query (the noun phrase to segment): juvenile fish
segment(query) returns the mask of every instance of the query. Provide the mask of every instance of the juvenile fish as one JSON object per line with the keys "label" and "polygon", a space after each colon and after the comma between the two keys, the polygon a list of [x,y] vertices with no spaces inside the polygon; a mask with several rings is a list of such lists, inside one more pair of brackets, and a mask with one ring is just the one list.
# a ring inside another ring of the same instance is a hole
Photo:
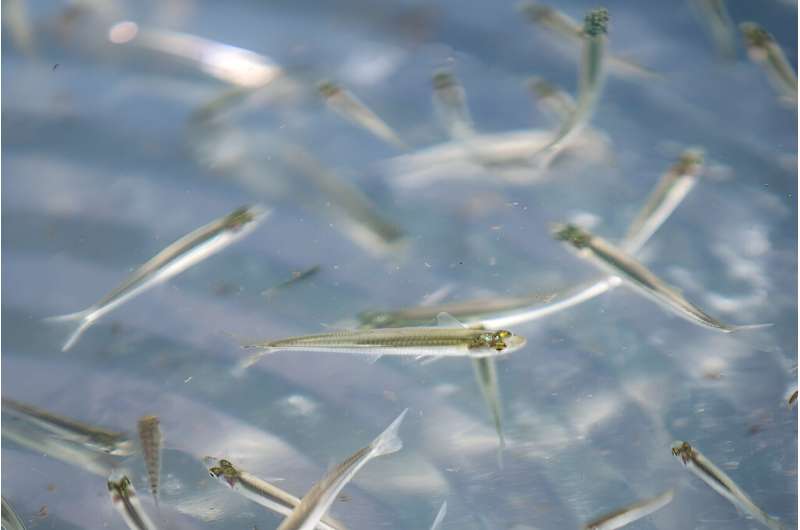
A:
{"label": "juvenile fish", "polygon": [[134,488],[130,480],[127,476],[123,476],[119,481],[108,480],[107,484],[110,497],[113,505],[125,521],[128,527],[132,530],[156,530],[156,527],[150,519],[142,507]]}
{"label": "juvenile fish", "polygon": [[[219,480],[241,495],[258,504],[281,515],[288,516],[300,503],[300,499],[269,483],[247,472],[236,467],[228,460],[219,460],[208,457],[205,461],[211,476]],[[315,527],[320,530],[344,530],[344,525],[325,515]]]}
{"label": "juvenile fish", "polygon": [[688,149],[682,153],[679,159],[661,178],[658,184],[637,216],[631,224],[621,245],[622,249],[630,253],[636,253],[672,213],[694,187],[703,169],[704,158],[703,151],[699,149]]}
{"label": "juvenile fish", "polygon": [[[418,327],[357,330],[293,337],[271,341],[259,342],[243,345],[245,349],[259,350],[259,352],[242,362],[239,366],[239,370],[249,367],[260,359],[263,355],[280,351],[300,351],[363,354],[377,356],[386,355],[424,357],[487,357],[510,353],[524,346],[525,339],[505,330],[477,330],[466,328],[448,315],[439,316],[440,327]],[[446,328],[444,324],[453,326]]]}
{"label": "juvenile fish", "polygon": [[349,91],[330,81],[323,81],[318,86],[318,91],[325,101],[329,108],[344,118],[397,148],[404,150],[408,148],[391,128],[372,111]]}
{"label": "juvenile fish", "polygon": [[444,501],[441,506],[429,530],[437,530],[440,528],[446,514],[447,508],[447,503],[448,502]]}
{"label": "juvenile fish", "polygon": [[584,525],[584,530],[612,530],[620,528],[647,516],[662,508],[671,502],[673,498],[673,490],[671,489],[655,497],[637,502],[621,509],[602,516]]}
{"label": "juvenile fish", "polygon": [[2,526],[3,530],[27,530],[22,520],[14,510],[8,501],[2,496]]}
{"label": "juvenile fish", "polygon": [[675,441],[672,446],[672,454],[680,458],[682,464],[722,496],[766,526],[774,530],[780,530],[785,527],[776,519],[768,515],[762,510],[734,483],[732,479],[687,442],[683,441]]}
{"label": "juvenile fish", "polygon": [[122,433],[116,432],[89,425],[70,418],[54,414],[39,408],[7,398],[2,398],[2,404],[3,412],[45,430],[55,436],[81,445],[96,451],[118,456],[126,456],[133,453],[133,443]]}
{"label": "juvenile fish", "polygon": [[274,295],[277,291],[285,289],[293,285],[304,281],[316,275],[321,269],[320,265],[315,265],[305,270],[292,273],[292,278],[263,291],[261,294],[266,297],[269,298]]}
{"label": "juvenile fish", "polygon": [[744,38],[748,55],[752,61],[760,65],[766,71],[769,81],[786,102],[797,104],[798,85],[796,73],[772,35],[756,23],[750,22],[744,22],[739,26]]}
{"label": "juvenile fish", "polygon": [[137,425],[151,492],[156,506],[158,506],[159,487],[161,466],[161,454],[163,438],[160,428],[160,422],[158,417],[154,416],[143,416],[139,420]]}
{"label": "juvenile fish", "polygon": [[556,240],[563,241],[572,247],[580,257],[587,259],[599,268],[622,279],[625,283],[640,293],[687,320],[710,329],[727,333],[739,330],[768,326],[770,324],[749,326],[729,326],[710,316],[684,298],[678,291],[664,282],[631,256],[604,240],[575,225],[556,225],[553,233]]}
{"label": "juvenile fish", "polygon": [[434,107],[439,118],[450,137],[456,140],[463,140],[475,134],[472,120],[467,103],[465,91],[455,76],[447,71],[438,71],[433,75],[434,99]]}
{"label": "juvenile fish", "polygon": [[402,447],[402,442],[398,434],[399,427],[408,409],[406,409],[395,419],[389,427],[367,446],[357,451],[325,475],[303,496],[302,500],[296,507],[289,516],[285,518],[279,526],[277,530],[310,530],[316,527],[320,520],[328,510],[341,491],[352,479],[361,468],[374,458],[399,451]]}
{"label": "juvenile fish", "polygon": [[99,301],[85,310],[70,314],[47,318],[48,321],[78,322],[77,328],[69,337],[63,346],[61,351],[66,351],[74,345],[86,329],[106,314],[130,299],[155,286],[166,281],[223,249],[248,234],[261,222],[268,212],[259,206],[239,208],[227,216],[212,222],[182,237],[167,247],[136,270],[121,284]]}

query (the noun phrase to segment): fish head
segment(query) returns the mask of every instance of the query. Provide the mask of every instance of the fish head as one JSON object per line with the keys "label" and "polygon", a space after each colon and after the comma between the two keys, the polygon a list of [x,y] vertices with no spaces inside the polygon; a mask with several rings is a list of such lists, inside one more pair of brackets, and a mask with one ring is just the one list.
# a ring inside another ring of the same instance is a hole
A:
{"label": "fish head", "polygon": [[107,484],[108,490],[114,501],[118,501],[124,498],[135,495],[130,479],[126,476],[123,476],[120,480],[116,481],[112,480],[108,480]]}
{"label": "fish head", "polygon": [[589,233],[578,226],[573,224],[555,224],[552,229],[552,233],[554,238],[559,241],[564,241],[579,249],[586,248],[589,244],[591,237]]}
{"label": "fish head", "polygon": [[225,227],[229,230],[238,231],[249,225],[253,225],[257,222],[260,222],[269,212],[261,206],[257,205],[255,206],[248,206],[239,208],[226,217],[224,223]]}
{"label": "fish head", "polygon": [[335,96],[341,92],[341,88],[337,85],[330,81],[326,80],[319,83],[317,87],[319,92],[323,97],[327,99]]}
{"label": "fish head", "polygon": [[704,163],[704,151],[700,148],[690,148],[683,152],[675,166],[676,173],[680,175],[697,175],[700,171]]}
{"label": "fish head", "polygon": [[434,89],[439,90],[450,88],[456,85],[455,80],[453,76],[450,72],[443,70],[435,72],[432,79],[433,83]]}
{"label": "fish head", "polygon": [[672,445],[671,450],[672,454],[681,458],[682,463],[685,464],[691,459],[692,459],[694,454],[694,450],[688,442],[682,441],[675,441]]}
{"label": "fish head", "polygon": [[498,330],[496,331],[487,331],[479,333],[474,339],[469,348],[472,356],[479,357],[486,357],[509,353],[518,349],[524,346],[526,342],[525,337],[517,336],[506,330]]}
{"label": "fish head", "polygon": [[607,31],[609,19],[609,15],[607,10],[603,8],[600,9],[592,10],[585,16],[583,32],[584,34],[592,37],[607,34]]}
{"label": "fish head", "polygon": [[759,25],[752,22],[742,22],[739,27],[743,35],[746,45],[748,49],[752,48],[763,49],[770,43],[774,42],[772,35]]}
{"label": "fish head", "polygon": [[527,1],[519,4],[517,8],[519,12],[520,12],[528,17],[531,22],[540,22],[549,20],[555,18],[555,10],[551,7]]}
{"label": "fish head", "polygon": [[217,460],[208,456],[205,460],[208,467],[209,475],[214,478],[219,479],[227,483],[232,488],[235,486],[240,474],[233,464],[227,460],[222,459]]}

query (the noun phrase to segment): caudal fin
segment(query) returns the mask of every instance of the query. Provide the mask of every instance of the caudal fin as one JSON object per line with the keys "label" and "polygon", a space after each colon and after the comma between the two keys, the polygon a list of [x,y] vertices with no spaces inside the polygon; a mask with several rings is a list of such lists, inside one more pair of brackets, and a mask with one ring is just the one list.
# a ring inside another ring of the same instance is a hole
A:
{"label": "caudal fin", "polygon": [[45,318],[44,321],[49,323],[76,322],[78,323],[77,328],[71,333],[62,347],[62,352],[65,352],[73,347],[83,333],[93,324],[94,320],[89,319],[88,317],[91,313],[91,309],[90,309],[68,314]]}
{"label": "caudal fin", "polygon": [[408,410],[406,409],[372,442],[373,454],[376,456],[387,455],[399,451],[404,446],[398,434],[399,428]]}
{"label": "caudal fin", "polygon": [[730,330],[731,333],[734,333],[744,331],[749,331],[768,328],[774,326],[774,323],[765,323],[761,324],[743,325],[737,326],[733,326]]}
{"label": "caudal fin", "polygon": [[[278,349],[268,348],[261,347],[259,351],[239,362],[232,371],[232,374],[236,377],[241,377],[249,367],[256,363],[265,355],[278,351]],[[243,345],[243,348],[248,349],[253,349],[256,347]]]}

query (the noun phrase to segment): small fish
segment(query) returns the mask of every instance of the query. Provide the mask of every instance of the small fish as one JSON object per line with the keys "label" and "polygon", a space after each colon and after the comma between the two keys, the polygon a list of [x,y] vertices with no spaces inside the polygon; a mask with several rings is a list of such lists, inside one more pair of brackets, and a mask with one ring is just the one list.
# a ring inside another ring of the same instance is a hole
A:
{"label": "small fish", "polygon": [[718,55],[722,58],[729,61],[735,59],[736,55],[735,36],[735,29],[731,18],[727,10],[724,0],[691,0],[690,4],[707,27],[710,34]]}
{"label": "small fish", "polygon": [[502,469],[502,453],[505,447],[505,440],[502,425],[502,399],[500,394],[495,361],[493,358],[484,357],[480,358],[472,359],[476,379],[482,394],[491,414],[499,442],[498,455],[498,464]]}
{"label": "small fish", "polygon": [[682,153],[679,159],[662,177],[635,219],[631,224],[620,247],[628,253],[636,253],[672,213],[694,187],[699,176],[702,172],[704,160],[703,150],[698,149],[688,149]]}
{"label": "small fish", "polygon": [[276,292],[282,290],[315,276],[321,269],[320,265],[315,265],[303,271],[296,272],[292,272],[292,278],[263,291],[261,294],[268,298],[272,297]]}
{"label": "small fish", "polygon": [[225,217],[214,221],[182,237],[167,247],[136,270],[122,283],[98,302],[84,310],[75,313],[44,319],[53,322],[78,322],[77,328],[69,337],[63,346],[61,351],[67,351],[76,343],[85,330],[102,317],[126,301],[159,284],[164,282],[218,252],[251,232],[269,213],[260,206],[239,208]]}
{"label": "small fish", "polygon": [[243,361],[239,367],[239,371],[252,365],[264,355],[280,351],[299,351],[360,354],[376,356],[389,355],[424,357],[487,357],[510,353],[524,346],[526,340],[505,330],[481,330],[469,329],[449,315],[441,313],[438,318],[439,327],[382,328],[378,329],[343,331],[322,334],[293,337],[243,345],[245,349],[259,350],[259,352]]}
{"label": "small fish", "polygon": [[457,140],[464,140],[475,134],[474,127],[467,103],[465,91],[457,79],[450,71],[438,71],[433,75],[434,99],[434,107],[440,120],[452,139]]}
{"label": "small fish", "polygon": [[792,386],[787,393],[785,398],[788,408],[791,409],[795,407],[797,403],[798,394],[798,390],[797,386]]}
{"label": "small fish", "polygon": [[429,530],[437,530],[440,528],[443,521],[446,515],[447,509],[447,503],[448,502],[444,501],[441,506]]}
{"label": "small fish", "polygon": [[156,506],[158,506],[159,488],[161,465],[161,452],[163,439],[160,427],[160,421],[158,417],[154,416],[143,416],[138,421],[137,426],[141,444],[151,492]]}
{"label": "small fish", "polygon": [[381,139],[399,149],[406,150],[407,146],[389,126],[349,91],[330,81],[321,81],[318,86],[318,90],[330,109],[349,121],[361,127]]}
{"label": "small fish", "polygon": [[555,226],[553,233],[555,239],[566,242],[581,257],[587,259],[599,268],[622,279],[626,284],[640,293],[687,320],[710,329],[727,333],[745,329],[751,329],[769,326],[771,324],[763,324],[743,326],[729,326],[710,316],[684,298],[682,294],[659,278],[633,257],[606,241],[573,224]]}
{"label": "small fish", "polygon": [[675,441],[672,446],[672,454],[678,457],[684,466],[691,471],[718,493],[738,507],[766,526],[774,530],[779,530],[785,528],[780,522],[763,511],[733,482],[731,478],[687,442],[683,441]]}
{"label": "small fish", "polygon": [[528,79],[527,85],[534,97],[537,105],[541,110],[545,114],[553,121],[559,124],[563,123],[571,117],[575,111],[575,102],[571,95],[547,81],[539,77],[534,76]]}
{"label": "small fish", "polygon": [[581,133],[588,123],[593,113],[604,83],[605,75],[605,59],[607,42],[608,12],[604,9],[598,9],[589,12],[586,16],[582,34],[583,48],[579,80],[578,96],[575,110],[568,119],[564,121],[553,139],[540,150],[544,166],[548,165],[553,158]]}
{"label": "small fish", "polygon": [[637,502],[618,510],[604,515],[584,525],[584,530],[612,530],[620,528],[645,517],[669,504],[673,498],[673,490],[671,489],[655,497]]}
{"label": "small fish", "polygon": [[285,518],[279,526],[277,530],[311,530],[316,527],[342,490],[353,478],[361,468],[374,458],[394,453],[402,449],[402,442],[398,434],[399,427],[409,409],[405,409],[391,424],[390,426],[367,446],[357,451],[327,473],[303,496],[302,500],[296,507],[289,516]]}
{"label": "small fish", "polygon": [[773,86],[781,95],[783,100],[792,104],[797,104],[798,85],[797,75],[790,63],[772,35],[759,25],[752,22],[744,22],[739,26],[744,38],[748,55],[752,61],[760,65],[766,72],[769,80]]}
{"label": "small fish", "polygon": [[6,499],[2,496],[2,526],[3,530],[27,530],[21,519]]}
{"label": "small fish", "polygon": [[2,398],[3,412],[43,429],[62,439],[70,441],[99,452],[117,456],[127,456],[133,453],[133,443],[122,433],[116,432],[89,425],[70,418],[54,414],[39,408],[7,398]]}
{"label": "small fish", "polygon": [[[229,461],[224,459],[218,460],[207,456],[205,460],[210,476],[219,480],[241,495],[258,504],[281,515],[288,516],[300,503],[300,499],[269,483],[247,472],[236,467]],[[319,530],[344,530],[345,528],[341,523],[325,515],[316,526]]]}
{"label": "small fish", "polygon": [[117,510],[125,521],[128,527],[132,530],[154,530],[157,528],[143,509],[133,486],[130,480],[127,476],[123,476],[119,481],[113,481],[110,477],[107,483],[109,494],[113,505]]}

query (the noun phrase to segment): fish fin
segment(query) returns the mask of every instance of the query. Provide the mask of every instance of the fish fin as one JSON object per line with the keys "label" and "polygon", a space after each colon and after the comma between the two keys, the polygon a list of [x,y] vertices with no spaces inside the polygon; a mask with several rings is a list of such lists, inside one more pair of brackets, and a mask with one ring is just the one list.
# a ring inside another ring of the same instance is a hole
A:
{"label": "fish fin", "polygon": [[71,333],[62,347],[62,352],[65,352],[73,347],[83,333],[93,324],[94,320],[90,320],[86,317],[93,311],[93,307],[85,310],[73,313],[45,318],[44,321],[50,323],[74,322],[77,321],[79,322],[76,329]]}
{"label": "fish fin", "polygon": [[419,306],[425,307],[434,305],[441,302],[443,300],[452,292],[455,286],[453,283],[447,283],[434,291],[425,295],[420,302]]}
{"label": "fish fin", "polygon": [[446,514],[447,510],[447,503],[448,502],[444,501],[441,506],[429,530],[438,530],[442,523]]}
{"label": "fish fin", "polygon": [[443,356],[421,355],[415,359],[422,365],[426,365],[431,364],[440,360],[443,359]]}
{"label": "fish fin", "polygon": [[765,323],[761,324],[743,325],[738,326],[734,326],[730,329],[730,333],[735,333],[735,332],[755,330],[768,328],[774,326],[774,323]]}
{"label": "fish fin", "polygon": [[[268,354],[273,353],[280,350],[275,348],[261,347],[257,353],[249,356],[237,364],[232,371],[233,377],[242,377],[247,369],[248,368],[257,362],[264,356]],[[243,345],[243,348],[249,349],[253,349],[257,347],[254,343],[250,345]]]}
{"label": "fish fin", "polygon": [[386,455],[399,451],[404,446],[398,434],[399,428],[408,410],[407,407],[371,444],[373,453],[377,456]]}
{"label": "fish fin", "polygon": [[457,328],[463,328],[467,329],[468,327],[459,321],[450,314],[445,312],[440,312],[436,318],[438,327]]}

